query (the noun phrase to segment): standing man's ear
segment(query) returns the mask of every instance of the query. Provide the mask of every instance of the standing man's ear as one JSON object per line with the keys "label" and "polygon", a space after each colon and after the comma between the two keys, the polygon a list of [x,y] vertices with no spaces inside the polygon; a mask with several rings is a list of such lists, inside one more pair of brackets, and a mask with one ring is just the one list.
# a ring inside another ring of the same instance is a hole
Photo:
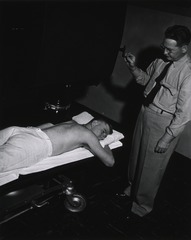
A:
{"label": "standing man's ear", "polygon": [[184,45],[180,48],[182,48],[182,53],[186,53],[188,50],[188,46],[186,45]]}

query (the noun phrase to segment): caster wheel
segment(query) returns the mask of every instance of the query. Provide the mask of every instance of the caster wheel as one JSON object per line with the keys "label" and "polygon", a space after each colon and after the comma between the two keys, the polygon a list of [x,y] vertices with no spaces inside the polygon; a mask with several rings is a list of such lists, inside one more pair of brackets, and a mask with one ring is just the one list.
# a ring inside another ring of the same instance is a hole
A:
{"label": "caster wheel", "polygon": [[78,194],[74,194],[70,196],[66,196],[66,198],[64,202],[64,204],[66,208],[67,209],[72,212],[80,212],[84,210],[86,206],[86,201],[84,197],[82,195]]}

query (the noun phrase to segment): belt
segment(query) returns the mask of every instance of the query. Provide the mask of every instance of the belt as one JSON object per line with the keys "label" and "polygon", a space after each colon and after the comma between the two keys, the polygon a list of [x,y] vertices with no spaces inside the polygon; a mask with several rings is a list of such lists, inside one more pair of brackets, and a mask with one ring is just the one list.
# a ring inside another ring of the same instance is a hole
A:
{"label": "belt", "polygon": [[168,112],[159,108],[156,106],[152,104],[149,104],[148,108],[151,109],[157,113],[164,115],[173,115],[173,113]]}

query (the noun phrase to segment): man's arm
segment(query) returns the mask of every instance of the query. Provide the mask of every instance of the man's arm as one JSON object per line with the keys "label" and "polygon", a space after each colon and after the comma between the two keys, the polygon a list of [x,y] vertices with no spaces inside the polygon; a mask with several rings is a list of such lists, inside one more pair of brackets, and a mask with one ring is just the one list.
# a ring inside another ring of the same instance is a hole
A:
{"label": "man's arm", "polygon": [[45,123],[36,127],[39,127],[37,128],[43,129],[48,128],[52,126],[54,126],[54,124],[50,123]]}
{"label": "man's arm", "polygon": [[103,148],[100,143],[96,136],[93,134],[89,134],[88,138],[87,136],[87,140],[86,144],[88,145],[88,150],[92,152],[92,154],[98,157],[107,167],[111,167],[113,166],[115,162],[113,154],[108,145],[107,145]]}
{"label": "man's arm", "polygon": [[153,63],[150,64],[146,71],[144,71],[136,66],[135,61],[136,63],[136,58],[133,54],[129,53],[125,53],[124,57],[124,61],[125,61],[132,75],[138,84],[145,86],[148,82],[150,78],[151,73],[153,70]]}
{"label": "man's arm", "polygon": [[140,71],[140,69],[136,67],[135,62],[136,59],[134,55],[130,53],[125,53],[124,55],[124,59],[127,64],[128,67],[131,73],[135,79],[138,77],[139,77],[141,69]]}
{"label": "man's arm", "polygon": [[155,148],[155,152],[160,153],[165,153],[169,147],[171,142],[172,142],[175,137],[172,136],[167,133],[166,133],[162,136],[161,140],[160,138]]}
{"label": "man's arm", "polygon": [[170,124],[166,129],[165,133],[158,142],[158,143],[155,149],[156,152],[162,153],[166,152],[166,151],[170,145],[171,142],[182,133],[186,125],[191,119],[191,74],[188,74],[181,85],[178,96],[176,106],[176,110],[174,114],[174,116]]}

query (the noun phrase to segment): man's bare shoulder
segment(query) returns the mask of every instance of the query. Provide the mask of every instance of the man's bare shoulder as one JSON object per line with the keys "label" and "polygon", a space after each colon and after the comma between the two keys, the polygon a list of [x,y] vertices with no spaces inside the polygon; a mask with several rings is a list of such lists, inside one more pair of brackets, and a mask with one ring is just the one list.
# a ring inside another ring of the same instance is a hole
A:
{"label": "man's bare shoulder", "polygon": [[72,120],[66,122],[62,122],[58,123],[51,127],[49,128],[55,128],[53,129],[60,128],[78,128],[79,127],[80,129],[81,125],[76,122]]}
{"label": "man's bare shoulder", "polygon": [[93,134],[92,131],[89,130],[85,125],[79,124],[75,121],[71,120],[70,121],[64,122],[59,123],[49,128],[52,128],[52,130],[56,130],[61,132],[59,133],[63,132],[73,134],[82,134],[81,137],[85,136],[86,134],[91,135]]}
{"label": "man's bare shoulder", "polygon": [[75,121],[71,120],[71,121],[61,123],[60,126],[63,127],[63,130],[67,128],[67,129],[70,133],[71,134],[75,137],[77,137],[81,138],[81,140],[87,143],[90,139],[95,141],[97,138],[95,134],[89,129],[87,128],[86,124],[80,124]]}
{"label": "man's bare shoulder", "polygon": [[68,120],[70,121],[61,122],[54,125],[56,126],[63,125],[70,125],[68,124],[75,125],[79,125],[76,121],[72,120]]}

